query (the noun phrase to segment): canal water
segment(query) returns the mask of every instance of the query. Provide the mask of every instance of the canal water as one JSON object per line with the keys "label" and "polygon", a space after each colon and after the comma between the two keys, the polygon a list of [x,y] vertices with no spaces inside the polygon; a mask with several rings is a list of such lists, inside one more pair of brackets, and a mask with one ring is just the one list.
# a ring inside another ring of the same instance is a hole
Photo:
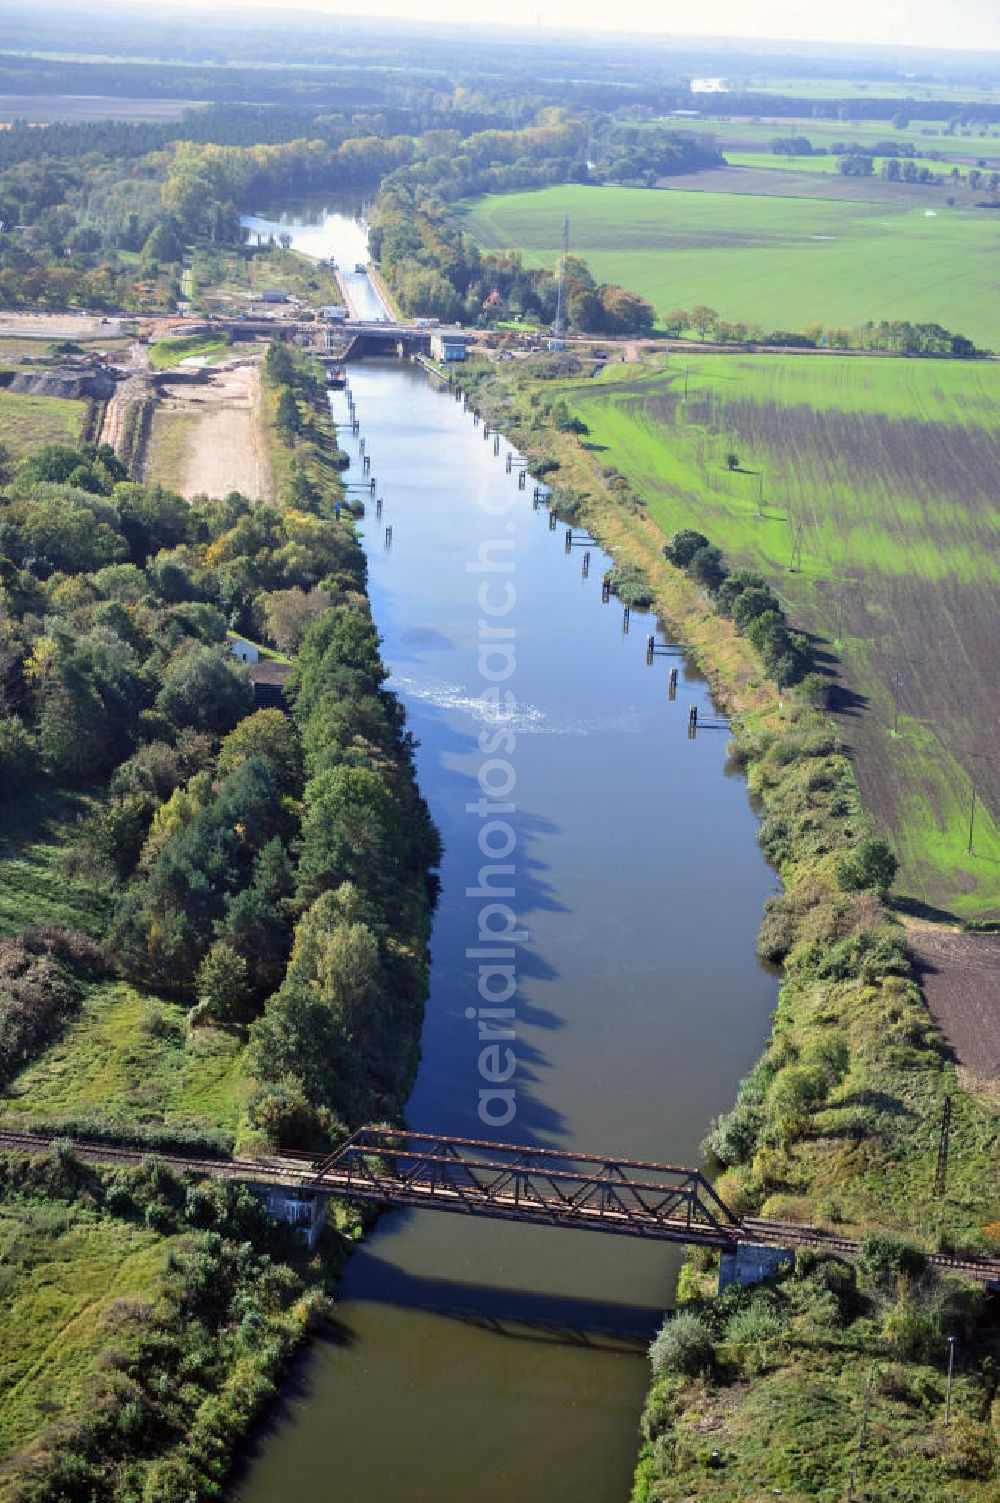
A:
{"label": "canal water", "polygon": [[280,245],[282,236],[287,236],[289,247],[315,259],[334,257],[357,318],[373,322],[385,322],[388,316],[385,305],[365,271],[356,269],[368,264],[367,226],[363,217],[361,199],[351,205],[353,213],[345,213],[342,206],[331,209],[321,202],[305,203],[292,209],[241,215],[240,221],[252,245],[259,239],[265,243],[272,238]]}
{"label": "canal water", "polygon": [[[421,1067],[406,1115],[414,1128],[690,1164],[711,1116],[731,1105],[736,1083],[761,1051],[776,985],[754,962],[754,936],[773,877],[759,853],[745,784],[727,768],[725,732],[686,733],[689,705],[713,713],[704,683],[682,662],[677,699],[668,698],[669,658],[646,665],[647,618],[634,614],[626,635],[618,603],[601,604],[601,575],[609,562],[596,546],[571,548],[505,466],[454,396],[417,367],[368,361],[350,367],[350,383],[384,511],[363,520],[372,602],[386,661],[418,742],[418,775],[445,844]],[[671,1297],[678,1257],[663,1244],[424,1212],[391,1212],[353,1256],[340,1292],[338,1337],[315,1342],[299,1365],[233,1491],[240,1503],[283,1503],[293,1492],[341,1503],[550,1503],[614,1503],[628,1496],[648,1367],[644,1349]],[[496,1097],[481,1070],[479,959],[480,926],[517,928],[513,1074]],[[513,866],[507,894],[485,920],[480,869],[492,859]],[[357,484],[362,470],[341,393],[331,398]],[[504,810],[482,811],[483,787]]]}

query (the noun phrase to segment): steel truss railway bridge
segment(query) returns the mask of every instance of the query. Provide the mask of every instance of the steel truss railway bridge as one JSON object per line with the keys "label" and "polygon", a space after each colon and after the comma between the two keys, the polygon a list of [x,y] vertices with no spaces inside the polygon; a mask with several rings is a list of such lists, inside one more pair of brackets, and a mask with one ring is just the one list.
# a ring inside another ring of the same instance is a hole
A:
{"label": "steel truss railway bridge", "polygon": [[[322,1225],[327,1201],[334,1198],[388,1207],[404,1207],[707,1247],[721,1253],[721,1282],[752,1282],[775,1271],[805,1244],[849,1259],[859,1253],[859,1242],[801,1224],[735,1215],[699,1169],[647,1161],[587,1155],[568,1150],[523,1146],[484,1140],[369,1127],[360,1130],[327,1156],[287,1155],[261,1160],[206,1158],[168,1152],[157,1155],[179,1171],[241,1183],[259,1194],[273,1214],[302,1228],[311,1241]],[[930,1264],[1000,1289],[1000,1259],[929,1253]],[[142,1164],[149,1151],[82,1139],[72,1144],[77,1159],[100,1166]],[[37,1134],[0,1130],[0,1151],[50,1152],[54,1140]]]}

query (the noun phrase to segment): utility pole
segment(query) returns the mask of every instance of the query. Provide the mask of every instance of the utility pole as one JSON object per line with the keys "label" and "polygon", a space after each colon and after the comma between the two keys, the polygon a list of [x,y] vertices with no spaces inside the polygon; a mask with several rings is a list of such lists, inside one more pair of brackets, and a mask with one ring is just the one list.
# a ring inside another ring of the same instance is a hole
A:
{"label": "utility pole", "polygon": [[874,1367],[869,1376],[866,1388],[861,1428],[849,1477],[847,1503],[855,1503],[856,1496],[855,1487],[858,1469],[866,1443],[875,1375]]}
{"label": "utility pole", "polygon": [[758,497],[757,518],[763,521],[763,506],[764,484],[764,470],[758,471]]}
{"label": "utility pole", "polygon": [[946,1192],[952,1110],[952,1096],[946,1096],[942,1108],[938,1150],[933,1192],[934,1198],[942,1198]]}
{"label": "utility pole", "polygon": [[953,1336],[948,1337],[949,1354],[946,1398],[945,1427],[950,1426],[955,1350],[957,1337]]}
{"label": "utility pole", "polygon": [[801,556],[803,532],[802,522],[800,520],[796,525],[795,535],[790,566],[790,572],[799,572],[801,568]]}
{"label": "utility pole", "polygon": [[899,704],[900,670],[897,666],[894,670],[894,687],[893,691],[894,699],[894,711],[893,734],[894,736],[898,734]]}
{"label": "utility pole", "polygon": [[974,781],[971,786],[971,796],[968,847],[968,854],[973,855],[973,850],[974,824],[976,808],[977,792],[977,787]]}

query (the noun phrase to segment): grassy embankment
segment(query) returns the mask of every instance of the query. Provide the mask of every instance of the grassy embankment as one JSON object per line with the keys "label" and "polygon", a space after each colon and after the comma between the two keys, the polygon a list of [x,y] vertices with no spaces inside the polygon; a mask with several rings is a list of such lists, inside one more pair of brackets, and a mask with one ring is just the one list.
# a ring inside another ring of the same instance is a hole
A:
{"label": "grassy embankment", "polygon": [[1000,344],[1000,318],[991,301],[1000,232],[996,219],[977,210],[950,209],[935,196],[929,218],[923,208],[894,208],[886,204],[680,191],[661,192],[615,187],[562,186],[531,192],[489,196],[467,205],[460,221],[477,242],[489,249],[520,249],[528,266],[555,266],[563,218],[571,218],[574,252],[586,260],[597,280],[619,282],[649,300],[661,317],[673,308],[705,303],[729,320],[758,322],[768,329],[797,329],[814,322],[829,326],[857,327],[869,319],[933,320],[987,345]]}
{"label": "grassy embankment", "polygon": [[[690,580],[662,557],[663,531],[619,469],[613,445],[598,452],[552,430],[546,414],[560,388],[494,372],[483,380],[472,367],[465,376],[482,411],[518,441],[536,462],[549,461],[559,507],[581,519],[620,563],[635,567],[650,584],[659,610],[689,646],[733,720],[735,752],[762,807],[761,844],[782,875],[784,896],[770,901],[761,932],[760,952],[785,964],[772,1038],[731,1115],[715,1127],[711,1141],[727,1166],[718,1187],[732,1206],[865,1234],[879,1231],[928,1246],[987,1245],[1000,1208],[997,1150],[1000,1116],[988,1095],[966,1092],[941,1047],[912,974],[901,931],[875,891],[845,890],[840,870],[868,830],[854,776],[827,716],[787,695],[783,714],[753,650]],[[646,1437],[636,1499],[737,1498],[767,1486],[795,1499],[840,1499],[846,1486],[869,1372],[878,1364],[870,1474],[879,1477],[893,1455],[904,1498],[939,1503],[954,1497],[987,1497],[977,1479],[993,1475],[997,1448],[988,1423],[989,1389],[975,1374],[997,1339],[993,1322],[977,1315],[976,1297],[931,1281],[904,1255],[872,1249],[859,1280],[836,1264],[805,1261],[767,1297],[735,1296],[707,1308],[693,1358],[665,1351],[644,1422]],[[955,1431],[943,1431],[940,1409],[945,1333],[960,1332],[965,1345]],[[932,1190],[944,1098],[953,1100],[954,1122],[947,1194],[937,1200]],[[682,1280],[681,1299],[697,1301],[714,1277],[710,1259],[693,1258]],[[717,1448],[722,1468],[707,1465]]]}
{"label": "grassy embankment", "polygon": [[[993,427],[1000,377],[994,365],[840,357],[819,358],[687,357],[666,371],[609,369],[600,381],[575,385],[566,393],[589,427],[596,452],[607,452],[647,503],[649,516],[665,537],[684,526],[700,527],[735,562],[756,567],[780,590],[797,625],[815,635],[834,658],[844,693],[844,731],[856,755],[866,806],[891,833],[902,863],[899,891],[913,900],[972,918],[998,915],[995,869],[1000,856],[1000,780],[988,758],[997,738],[990,695],[997,581],[994,482],[998,451]],[[971,781],[980,786],[974,853],[967,852]],[[727,469],[728,453],[738,454],[740,468]],[[789,568],[801,526],[801,552]]]}

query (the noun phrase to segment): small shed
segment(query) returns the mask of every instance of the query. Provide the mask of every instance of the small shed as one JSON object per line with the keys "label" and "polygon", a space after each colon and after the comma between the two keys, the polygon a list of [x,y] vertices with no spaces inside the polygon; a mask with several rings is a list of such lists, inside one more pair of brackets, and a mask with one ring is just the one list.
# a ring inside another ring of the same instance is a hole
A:
{"label": "small shed", "polygon": [[444,362],[464,361],[467,357],[468,338],[464,334],[445,331],[436,331],[431,336],[430,344],[432,357]]}
{"label": "small shed", "polygon": [[244,663],[251,664],[258,662],[260,655],[259,648],[254,644],[237,636],[233,636],[229,643],[231,653]]}
{"label": "small shed", "polygon": [[270,304],[283,304],[288,302],[288,294],[282,290],[276,289],[269,289],[262,291],[259,295],[260,301]]}
{"label": "small shed", "polygon": [[348,314],[348,310],[344,307],[340,305],[323,305],[321,309],[321,315],[324,320],[330,322],[341,322],[346,321]]}

